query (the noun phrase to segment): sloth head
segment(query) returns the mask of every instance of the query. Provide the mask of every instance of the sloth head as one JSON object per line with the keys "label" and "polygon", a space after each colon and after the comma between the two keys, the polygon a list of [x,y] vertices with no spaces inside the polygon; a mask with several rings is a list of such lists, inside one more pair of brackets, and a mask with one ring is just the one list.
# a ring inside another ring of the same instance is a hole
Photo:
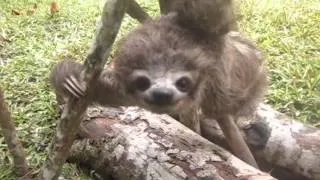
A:
{"label": "sloth head", "polygon": [[117,72],[120,74],[121,78],[127,92],[130,95],[136,100],[138,104],[155,112],[162,113],[167,113],[185,110],[195,102],[197,98],[200,81],[201,79],[199,70],[195,64],[196,56],[189,54],[195,51],[175,51],[169,50],[159,53],[155,53],[151,56],[140,56],[136,58],[122,62],[117,62],[115,67]]}
{"label": "sloth head", "polygon": [[114,69],[127,91],[137,102],[137,104],[157,112],[170,113],[171,110],[175,112],[182,110],[196,102],[199,95],[199,88],[202,83],[201,76],[205,72],[201,70],[207,68],[205,57],[202,49],[193,42],[194,40],[189,38],[184,34],[184,30],[174,25],[167,28],[165,23],[160,26],[151,23],[145,24],[128,35],[119,47],[116,58],[114,62]]}

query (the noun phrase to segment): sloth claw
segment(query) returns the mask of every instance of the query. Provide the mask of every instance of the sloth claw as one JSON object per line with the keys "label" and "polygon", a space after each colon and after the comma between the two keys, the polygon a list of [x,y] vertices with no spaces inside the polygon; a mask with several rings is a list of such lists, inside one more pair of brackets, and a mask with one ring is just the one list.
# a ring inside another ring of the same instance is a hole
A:
{"label": "sloth claw", "polygon": [[85,87],[82,87],[78,81],[74,76],[69,76],[71,77],[68,77],[63,85],[71,94],[77,98],[79,98],[85,95],[84,91],[85,93]]}

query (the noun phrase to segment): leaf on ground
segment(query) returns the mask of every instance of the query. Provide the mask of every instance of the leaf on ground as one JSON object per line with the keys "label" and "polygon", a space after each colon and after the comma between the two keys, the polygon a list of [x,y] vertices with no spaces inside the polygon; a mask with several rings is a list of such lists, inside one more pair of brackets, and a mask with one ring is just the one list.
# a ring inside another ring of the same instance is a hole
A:
{"label": "leaf on ground", "polygon": [[60,8],[58,3],[56,2],[52,2],[51,4],[50,11],[51,15],[53,15],[58,12],[59,12]]}
{"label": "leaf on ground", "polygon": [[12,9],[12,14],[15,15],[24,15],[24,13],[23,12],[16,9]]}
{"label": "leaf on ground", "polygon": [[3,35],[0,34],[0,43],[3,42],[11,42],[11,40],[10,40]]}

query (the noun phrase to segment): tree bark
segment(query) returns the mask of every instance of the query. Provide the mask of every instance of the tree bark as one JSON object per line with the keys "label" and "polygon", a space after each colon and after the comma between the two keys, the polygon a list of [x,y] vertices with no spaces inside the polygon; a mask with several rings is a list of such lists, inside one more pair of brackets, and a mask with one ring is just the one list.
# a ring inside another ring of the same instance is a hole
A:
{"label": "tree bark", "polygon": [[69,161],[94,170],[105,180],[110,176],[118,180],[143,180],[147,179],[164,180],[197,179],[222,179],[231,180],[240,179],[244,180],[248,179],[274,179],[273,177],[254,168],[237,158],[224,149],[210,142],[184,126],[167,115],[158,115],[132,106],[123,110],[110,108],[90,108],[82,126],[83,128],[80,134],[81,139],[76,140],[72,147],[69,159]]}
{"label": "tree bark", "polygon": [[15,169],[18,176],[23,177],[21,176],[25,176],[24,179],[28,179],[28,175],[27,175],[29,168],[26,159],[23,147],[18,136],[16,129],[11,118],[11,115],[6,104],[4,100],[4,95],[1,89],[0,90],[0,124],[4,138],[9,150],[12,155]]}
{"label": "tree bark", "polygon": [[[209,178],[236,179],[241,177],[234,175],[240,166],[247,169],[247,165],[239,165],[230,154],[226,151],[208,142],[179,123],[165,115],[158,115],[145,111],[132,108],[121,109],[105,108],[90,108],[83,126],[84,128],[74,146],[69,160],[89,167],[105,177],[112,174],[118,179],[125,179],[130,176],[135,177],[132,179],[146,178],[153,173],[153,168],[160,169],[159,179],[166,174],[178,179],[185,176],[199,178],[197,174],[201,168],[210,172],[217,172]],[[320,130],[293,120],[266,105],[261,104],[253,118],[249,119],[241,118],[238,123],[246,140],[263,170],[282,180],[295,180],[320,179],[319,173],[320,163]],[[229,148],[224,140],[223,134],[215,121],[210,119],[202,119],[201,125],[203,136],[222,147]],[[204,167],[195,166],[195,159],[202,160]],[[171,167],[177,167],[182,175],[174,171]],[[214,163],[206,158],[214,156]],[[160,161],[162,156],[168,159],[164,162]],[[255,172],[251,168],[250,173]]]}

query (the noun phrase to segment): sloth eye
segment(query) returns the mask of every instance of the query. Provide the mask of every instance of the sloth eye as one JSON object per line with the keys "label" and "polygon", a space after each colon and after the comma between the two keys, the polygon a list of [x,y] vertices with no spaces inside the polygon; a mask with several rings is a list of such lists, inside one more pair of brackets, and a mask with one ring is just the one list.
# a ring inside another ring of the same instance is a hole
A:
{"label": "sloth eye", "polygon": [[188,77],[183,77],[179,79],[178,79],[175,84],[178,89],[183,92],[186,92],[190,90],[192,83],[190,78]]}
{"label": "sloth eye", "polygon": [[145,91],[146,90],[150,87],[151,83],[149,79],[150,78],[148,78],[144,76],[140,76],[136,78],[135,83],[136,88],[141,91]]}

